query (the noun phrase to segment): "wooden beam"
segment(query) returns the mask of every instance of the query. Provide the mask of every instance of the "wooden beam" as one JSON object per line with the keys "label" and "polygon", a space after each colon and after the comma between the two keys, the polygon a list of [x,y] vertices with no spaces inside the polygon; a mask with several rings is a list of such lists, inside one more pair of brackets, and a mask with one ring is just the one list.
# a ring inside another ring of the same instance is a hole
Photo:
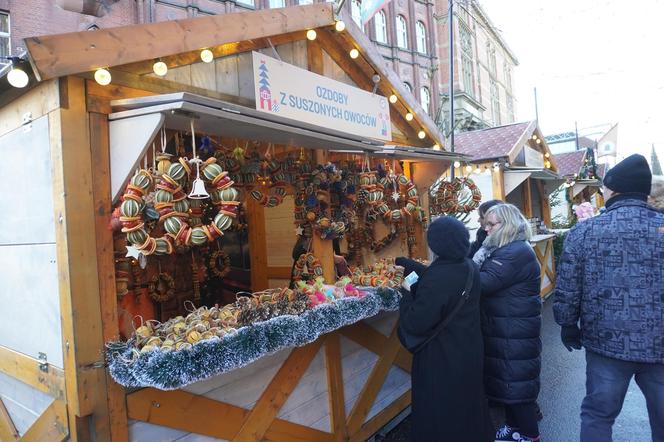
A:
{"label": "wooden beam", "polygon": [[[379,355],[383,352],[389,338],[379,332],[372,327],[363,322],[359,322],[350,326],[341,329],[340,333],[367,349],[373,353]],[[402,347],[394,361],[395,365],[408,373],[411,373],[412,360],[412,356]]]}
{"label": "wooden beam", "polygon": [[21,127],[24,123],[23,118],[28,112],[33,120],[41,117],[58,108],[60,104],[59,97],[57,80],[53,80],[43,83],[26,93],[13,100],[10,105],[0,106],[0,137],[11,131]]}
{"label": "wooden beam", "polygon": [[543,222],[547,227],[551,228],[551,207],[548,195],[545,193],[544,186],[542,180],[535,180],[539,195],[542,209]]}
{"label": "wooden beam", "polygon": [[[119,332],[115,278],[115,266],[113,242],[113,234],[108,228],[113,207],[111,199],[109,143],[109,129],[107,116],[99,113],[89,113],[89,120],[92,168],[96,248],[103,341],[107,342],[119,339]],[[106,372],[106,384],[108,388],[108,408],[110,436],[113,441],[128,440],[128,427],[126,414],[125,395],[124,388],[112,380],[111,376]]]}
{"label": "wooden beam", "polygon": [[[254,39],[227,43],[207,48],[212,52],[215,59],[231,56],[240,53],[253,51],[270,47],[270,43],[267,38],[258,38]],[[201,50],[198,48],[193,51],[181,53],[166,57],[160,57],[161,61],[165,63],[169,69],[201,62],[200,54]],[[140,62],[117,66],[115,69],[140,75],[149,74],[153,73],[153,65],[156,59],[148,59]],[[275,46],[286,44],[307,38],[305,29],[289,33],[270,36],[269,40]]]}
{"label": "wooden beam", "polygon": [[281,408],[297,385],[322,345],[323,339],[319,339],[305,346],[294,349],[264,391],[243,423],[239,432],[231,439],[235,442],[260,441],[264,439],[265,434]]}
{"label": "wooden beam", "polygon": [[1,398],[0,399],[0,440],[7,441],[14,440],[18,440],[20,437],[20,435],[14,424],[12,419],[7,410]]}
{"label": "wooden beam", "polygon": [[325,359],[328,390],[328,396],[330,424],[330,428],[335,436],[335,440],[340,441],[344,441],[348,439],[347,429],[345,422],[345,405],[343,375],[341,363],[342,357],[340,347],[340,341],[338,332],[333,332],[327,336],[325,343]]}
{"label": "wooden beam", "polygon": [[531,179],[527,178],[525,182],[521,184],[523,195],[523,205],[524,203],[523,212],[524,216],[528,219],[532,218],[533,216],[532,192],[531,185]]}
{"label": "wooden beam", "polygon": [[400,344],[397,335],[398,324],[395,324],[387,343],[382,352],[367,381],[358,397],[348,418],[347,423],[349,434],[356,434],[364,423],[368,413],[372,407],[377,396],[384,382],[398,352],[400,348]]}
{"label": "wooden beam", "polygon": [[50,441],[57,442],[65,440],[69,434],[67,423],[67,408],[63,402],[55,399],[30,427],[20,439],[23,442],[37,442]]}
{"label": "wooden beam", "polygon": [[[163,391],[151,388],[144,388],[127,395],[128,417],[140,421],[216,438],[230,440],[237,434],[250,411],[242,408],[189,393],[183,390]],[[279,419],[275,419],[265,434],[265,440],[272,441],[297,440],[334,441],[331,434]]]}
{"label": "wooden beam", "polygon": [[103,439],[104,435],[110,434],[107,409],[106,376],[102,361],[104,348],[99,293],[98,269],[95,236],[95,216],[92,189],[92,163],[89,134],[88,117],[86,111],[84,79],[69,77],[61,79],[61,94],[66,94],[68,107],[49,113],[49,132],[53,170],[53,191],[56,245],[59,280],[59,291],[67,405],[72,440],[78,440],[78,429],[88,429],[87,425],[77,419],[94,413],[97,437]]}
{"label": "wooden beam", "polygon": [[[370,79],[362,72],[358,68],[354,61],[348,57],[348,55],[335,39],[333,34],[329,31],[323,30],[319,30],[317,40],[320,40],[324,50],[332,59],[351,79],[360,88],[369,91],[373,90],[373,84]],[[402,132],[404,139],[400,141],[403,141],[405,145],[420,146],[422,143],[417,137],[412,129],[401,114],[397,112],[391,112],[391,122]]]}
{"label": "wooden beam", "polygon": [[1,372],[59,400],[65,400],[65,379],[63,370],[48,364],[44,367],[46,371],[42,371],[40,368],[41,361],[33,358],[0,345],[0,372]]}
{"label": "wooden beam", "polygon": [[501,169],[497,171],[492,171],[492,195],[493,199],[504,201],[505,199],[505,194],[504,171],[501,167]]}
{"label": "wooden beam", "polygon": [[267,257],[266,233],[264,207],[259,204],[254,198],[249,197],[244,200],[246,218],[249,227],[248,232],[248,240],[250,252],[251,284],[252,291],[259,291],[268,288]]}
{"label": "wooden beam", "polygon": [[63,34],[28,38],[23,40],[37,77],[41,80],[89,71],[102,67],[122,65],[194,51],[209,47],[300,31],[334,24],[334,9],[331,3],[316,3],[311,5],[272,9],[265,9],[236,13],[206,16],[180,20],[171,20],[148,24],[100,29],[94,32],[85,31]]}
{"label": "wooden beam", "polygon": [[399,413],[408,407],[411,403],[412,390],[408,390],[397,399],[389,405],[378,414],[362,425],[361,429],[350,437],[350,441],[358,442],[362,442],[367,440],[390,421]]}
{"label": "wooden beam", "polygon": [[319,41],[313,40],[315,41],[307,40],[307,55],[308,67],[309,71],[313,72],[320,75],[324,75],[323,53]]}

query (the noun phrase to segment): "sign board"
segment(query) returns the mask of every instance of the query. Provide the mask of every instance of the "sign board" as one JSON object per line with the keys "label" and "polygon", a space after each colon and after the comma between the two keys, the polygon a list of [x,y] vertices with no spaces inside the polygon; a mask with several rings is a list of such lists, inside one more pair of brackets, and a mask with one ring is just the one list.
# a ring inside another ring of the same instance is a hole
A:
{"label": "sign board", "polygon": [[253,52],[253,61],[256,104],[256,109],[260,111],[364,137],[387,141],[391,141],[391,125],[388,102],[385,97],[362,90],[280,61],[257,52]]}
{"label": "sign board", "polygon": [[524,146],[525,165],[528,167],[539,168],[544,168],[544,158],[542,153],[533,149],[528,146]]}

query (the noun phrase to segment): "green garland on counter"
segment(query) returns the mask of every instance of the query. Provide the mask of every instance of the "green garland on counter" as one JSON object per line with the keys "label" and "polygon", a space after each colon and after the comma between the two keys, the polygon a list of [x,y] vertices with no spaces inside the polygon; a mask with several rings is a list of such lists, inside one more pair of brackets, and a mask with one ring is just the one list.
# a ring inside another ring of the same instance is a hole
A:
{"label": "green garland on counter", "polygon": [[321,304],[299,316],[285,315],[244,327],[221,338],[217,337],[198,342],[190,348],[167,352],[157,349],[144,353],[137,353],[132,341],[107,343],[106,355],[109,372],[116,382],[128,388],[152,387],[162,390],[174,390],[207,378],[245,366],[258,359],[288,347],[303,346],[316,340],[319,336],[375,315],[381,311],[396,311],[399,307],[400,291],[380,286],[380,288],[360,288],[367,293],[363,298],[349,297],[340,299],[332,303]]}

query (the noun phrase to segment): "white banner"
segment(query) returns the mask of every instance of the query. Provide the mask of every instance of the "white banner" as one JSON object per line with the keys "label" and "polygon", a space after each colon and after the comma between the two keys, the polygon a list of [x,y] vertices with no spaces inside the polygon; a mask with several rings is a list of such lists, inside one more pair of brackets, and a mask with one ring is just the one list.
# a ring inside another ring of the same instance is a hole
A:
{"label": "white banner", "polygon": [[360,136],[387,141],[391,141],[391,126],[388,101],[385,97],[362,90],[280,61],[257,52],[253,52],[254,79],[257,110]]}

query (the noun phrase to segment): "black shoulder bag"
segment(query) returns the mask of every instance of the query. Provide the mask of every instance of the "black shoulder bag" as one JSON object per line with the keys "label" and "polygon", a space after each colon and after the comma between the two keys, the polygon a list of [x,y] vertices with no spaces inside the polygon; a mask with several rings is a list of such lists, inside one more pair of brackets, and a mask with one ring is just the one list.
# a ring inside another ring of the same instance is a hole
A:
{"label": "black shoulder bag", "polygon": [[461,293],[460,298],[452,311],[435,329],[425,340],[413,346],[408,345],[407,348],[410,352],[414,354],[420,351],[434,338],[446,327],[459,311],[468,299],[471,291],[474,277],[475,269],[472,263],[468,258],[464,261],[469,268],[467,278],[464,289]]}

